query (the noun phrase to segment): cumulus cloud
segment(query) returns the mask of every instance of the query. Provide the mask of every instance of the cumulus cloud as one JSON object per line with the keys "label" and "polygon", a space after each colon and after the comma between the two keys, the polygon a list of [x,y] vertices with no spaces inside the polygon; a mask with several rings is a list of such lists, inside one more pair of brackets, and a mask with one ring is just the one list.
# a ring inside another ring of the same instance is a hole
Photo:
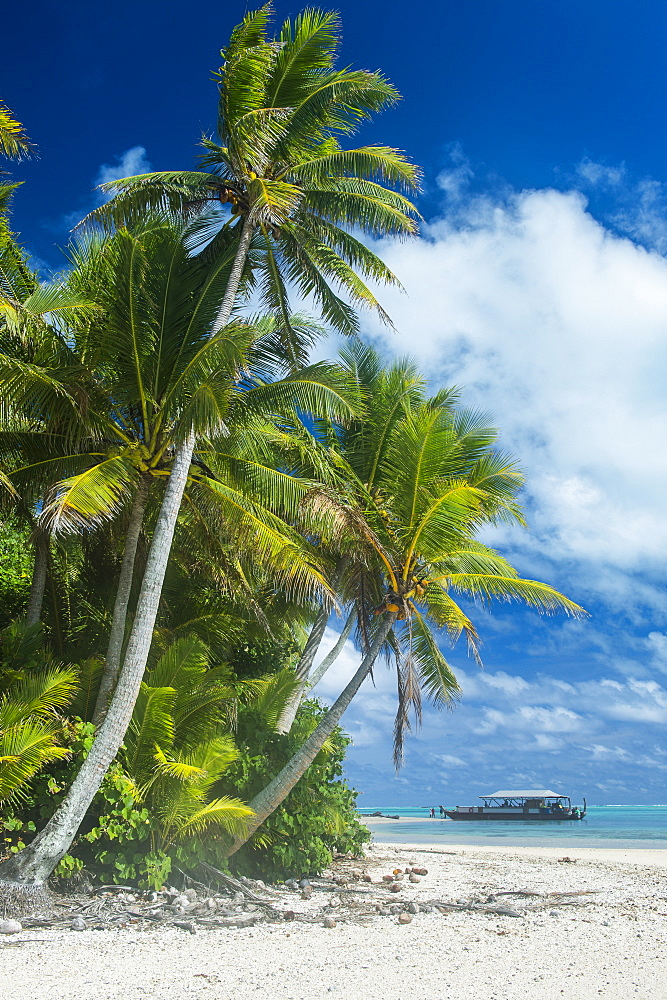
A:
{"label": "cumulus cloud", "polygon": [[625,165],[607,165],[585,158],[578,164],[573,178],[593,199],[607,222],[614,228],[662,254],[667,251],[667,188],[664,183],[650,177],[635,179],[631,176]]}
{"label": "cumulus cloud", "polygon": [[667,476],[667,457],[662,444],[667,434],[667,406],[663,378],[667,357],[667,262],[655,253],[609,230],[592,217],[581,192],[549,190],[515,192],[495,199],[484,196],[458,206],[455,215],[433,222],[417,242],[383,244],[379,250],[406,287],[407,295],[385,291],[382,298],[400,332],[398,336],[368,322],[369,333],[391,353],[416,353],[435,382],[463,385],[465,403],[490,410],[503,433],[502,443],[517,454],[526,473],[530,534],[497,536],[514,554],[524,572],[555,572],[560,583],[576,582],[576,597],[602,596],[617,608],[631,602],[666,608],[662,579],[667,543],[667,521],[663,513]]}
{"label": "cumulus cloud", "polygon": [[[92,183],[94,189],[102,184],[134,175],[151,171],[152,167],[147,158],[146,149],[142,146],[134,146],[114,158],[114,162],[101,165]],[[65,215],[61,224],[69,230],[74,229],[85,215],[104,204],[111,196],[101,191],[93,190],[87,202],[82,207]]]}
{"label": "cumulus cloud", "polygon": [[102,165],[95,180],[95,186],[128,177],[137,174],[151,172],[151,165],[147,158],[146,149],[141,146],[135,146],[116,157],[114,163]]}

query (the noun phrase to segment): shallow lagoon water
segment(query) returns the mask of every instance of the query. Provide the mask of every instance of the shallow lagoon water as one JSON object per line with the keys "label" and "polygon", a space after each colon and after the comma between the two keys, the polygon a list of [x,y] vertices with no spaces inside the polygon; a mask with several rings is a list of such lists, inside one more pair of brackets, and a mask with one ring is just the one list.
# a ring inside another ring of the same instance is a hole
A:
{"label": "shallow lagoon water", "polygon": [[[606,806],[589,806],[585,819],[581,821],[454,821],[446,819],[428,819],[429,809],[425,807],[364,807],[361,818],[372,831],[375,841],[381,843],[398,843],[467,844],[473,846],[547,846],[565,849],[584,848],[667,849],[667,805],[643,806],[610,805]],[[375,824],[368,814],[380,810],[385,816],[398,814],[401,818],[390,823]]]}

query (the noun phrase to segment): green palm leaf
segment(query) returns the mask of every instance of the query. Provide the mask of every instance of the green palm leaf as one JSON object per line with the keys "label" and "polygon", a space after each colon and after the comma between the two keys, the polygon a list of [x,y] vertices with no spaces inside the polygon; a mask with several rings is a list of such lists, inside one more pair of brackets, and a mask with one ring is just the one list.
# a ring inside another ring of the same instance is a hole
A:
{"label": "green palm leaf", "polygon": [[220,827],[232,837],[242,835],[246,828],[245,821],[254,814],[252,809],[238,799],[227,796],[221,796],[192,811],[181,808],[175,811],[166,824],[164,832],[166,845],[196,834],[200,835],[213,825]]}
{"label": "green palm leaf", "polygon": [[438,583],[431,583],[427,588],[423,598],[424,603],[430,617],[438,627],[446,631],[448,638],[452,645],[456,643],[461,634],[465,634],[469,651],[474,657],[478,664],[481,665],[481,658],[479,652],[479,639],[474,624],[443,588]]}
{"label": "green palm leaf", "polygon": [[76,475],[55,484],[48,495],[40,520],[51,532],[64,534],[80,531],[110,519],[121,510],[138,479],[138,470],[128,456],[114,456]]}
{"label": "green palm leaf", "polygon": [[438,707],[449,706],[460,696],[460,688],[452,669],[445,659],[429,626],[423,615],[416,608],[411,625],[412,631],[411,653],[420,672],[423,688],[428,698]]}
{"label": "green palm leaf", "polygon": [[22,125],[16,119],[4,103],[0,101],[0,153],[15,160],[19,160],[33,153],[34,147],[27,136]]}
{"label": "green palm leaf", "polygon": [[261,716],[269,726],[275,727],[286,703],[299,686],[299,682],[291,668],[286,668],[261,681],[254,696],[249,703]]}
{"label": "green palm leaf", "polygon": [[27,786],[31,779],[49,763],[67,758],[72,753],[68,748],[60,746],[57,741],[61,725],[35,719],[0,730],[0,801],[6,804],[15,798],[22,798],[27,792]]}
{"label": "green palm leaf", "polygon": [[497,599],[508,601],[519,600],[545,613],[564,612],[575,617],[585,616],[587,613],[578,605],[548,585],[541,582],[497,575],[452,573],[446,579],[449,586],[455,591],[484,600]]}
{"label": "green palm leaf", "polygon": [[167,649],[148,673],[147,682],[150,687],[160,688],[167,687],[177,689],[188,689],[202,680],[208,667],[208,657],[205,645],[197,638],[193,636],[187,636],[172,642]]}
{"label": "green palm leaf", "polygon": [[77,686],[77,671],[73,668],[65,669],[58,667],[53,667],[34,672],[12,685],[0,699],[0,730],[7,729],[32,718],[41,719],[53,717],[57,709],[65,707],[71,700]]}
{"label": "green palm leaf", "polygon": [[278,36],[280,47],[274,62],[267,91],[267,99],[273,107],[297,107],[307,92],[313,71],[329,69],[335,57],[341,28],[339,15],[335,12],[305,9],[292,22],[288,21],[284,23]]}
{"label": "green palm leaf", "polygon": [[170,687],[149,687],[146,683],[142,683],[126,738],[125,762],[130,774],[144,794],[154,779],[153,766],[156,745],[168,749],[172,746],[174,736],[173,708],[176,700],[176,691]]}

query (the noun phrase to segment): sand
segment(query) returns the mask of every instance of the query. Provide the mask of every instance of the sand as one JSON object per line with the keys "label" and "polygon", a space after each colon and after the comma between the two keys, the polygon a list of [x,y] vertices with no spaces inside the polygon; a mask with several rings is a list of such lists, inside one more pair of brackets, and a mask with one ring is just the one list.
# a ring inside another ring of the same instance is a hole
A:
{"label": "sand", "polygon": [[[429,997],[445,1000],[544,1000],[608,998],[667,1000],[667,852],[578,849],[566,852],[576,863],[559,861],[559,849],[375,844],[363,865],[374,883],[361,889],[388,902],[485,899],[503,891],[527,890],[540,896],[498,896],[496,900],[523,913],[519,918],[475,911],[417,912],[408,925],[399,925],[397,916],[362,916],[363,924],[339,922],[335,928],[299,923],[262,924],[250,929],[201,930],[195,935],[176,929],[123,929],[79,932],[55,930],[24,931],[0,941],[0,996],[5,1000],[136,1000],[140,998],[228,1000],[317,1000],[328,996],[349,1000],[408,1000]],[[401,893],[390,894],[381,881],[381,875],[411,865],[426,867],[429,873],[416,885],[401,883]],[[304,914],[316,906],[283,889],[280,903]],[[584,893],[567,905],[545,893]]]}

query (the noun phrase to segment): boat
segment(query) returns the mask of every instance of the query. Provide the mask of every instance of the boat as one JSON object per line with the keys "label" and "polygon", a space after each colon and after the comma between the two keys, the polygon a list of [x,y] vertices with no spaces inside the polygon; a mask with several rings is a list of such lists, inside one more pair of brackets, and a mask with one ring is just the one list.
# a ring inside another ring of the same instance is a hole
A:
{"label": "boat", "polygon": [[583,799],[583,806],[572,806],[570,797],[548,790],[502,790],[478,797],[483,800],[483,806],[462,807],[458,806],[453,810],[444,810],[446,816],[453,820],[475,821],[498,820],[528,820],[549,821],[582,820],[586,814],[586,799]]}

